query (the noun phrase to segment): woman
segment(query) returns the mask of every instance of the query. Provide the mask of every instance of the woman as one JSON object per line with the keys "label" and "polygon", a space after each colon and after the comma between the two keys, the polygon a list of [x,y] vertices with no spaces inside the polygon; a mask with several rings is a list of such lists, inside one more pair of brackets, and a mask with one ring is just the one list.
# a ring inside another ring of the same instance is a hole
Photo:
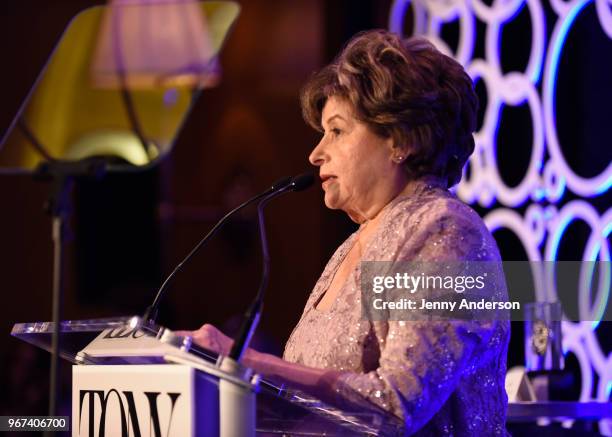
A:
{"label": "woman", "polygon": [[[344,210],[361,227],[337,249],[307,301],[305,309],[286,346],[283,359],[248,349],[243,362],[264,376],[276,378],[337,406],[387,411],[403,420],[407,435],[505,435],[506,394],[504,388],[505,366],[509,328],[506,322],[374,321],[362,320],[360,285],[361,261],[500,261],[496,244],[477,214],[447,191],[460,180],[463,165],[473,151],[477,101],[470,78],[459,64],[439,52],[425,39],[402,40],[389,32],[378,30],[356,35],[334,62],[313,76],[302,92],[301,102],[305,120],[324,134],[308,160],[319,169],[327,208]],[[226,355],[233,341],[212,326],[206,325],[191,334],[198,344]]]}

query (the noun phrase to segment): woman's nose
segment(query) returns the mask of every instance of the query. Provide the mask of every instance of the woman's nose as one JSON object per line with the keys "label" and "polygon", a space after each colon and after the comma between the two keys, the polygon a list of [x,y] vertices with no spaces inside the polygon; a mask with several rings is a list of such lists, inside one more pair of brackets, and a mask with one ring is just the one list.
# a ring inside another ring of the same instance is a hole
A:
{"label": "woman's nose", "polygon": [[323,148],[324,138],[322,138],[315,148],[312,151],[308,158],[310,163],[315,166],[321,166],[324,162],[325,161]]}

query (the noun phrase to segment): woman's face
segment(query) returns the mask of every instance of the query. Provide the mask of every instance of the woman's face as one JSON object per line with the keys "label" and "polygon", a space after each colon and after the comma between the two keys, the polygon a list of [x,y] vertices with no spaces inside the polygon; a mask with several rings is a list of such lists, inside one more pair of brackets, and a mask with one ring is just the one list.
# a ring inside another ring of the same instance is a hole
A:
{"label": "woman's face", "polygon": [[324,192],[326,206],[331,209],[342,209],[355,221],[360,223],[375,216],[401,189],[405,181],[400,165],[393,161],[394,156],[398,156],[399,150],[394,149],[392,138],[383,138],[376,134],[365,124],[355,119],[351,106],[346,100],[331,96],[327,101],[322,113],[322,124],[324,131],[324,136],[309,156],[309,160],[313,165],[318,166]]}

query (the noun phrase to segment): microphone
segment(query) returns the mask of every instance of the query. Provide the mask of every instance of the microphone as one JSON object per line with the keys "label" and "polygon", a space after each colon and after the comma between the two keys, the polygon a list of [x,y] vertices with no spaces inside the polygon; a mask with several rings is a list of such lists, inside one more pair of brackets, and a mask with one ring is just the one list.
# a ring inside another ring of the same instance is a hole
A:
{"label": "microphone", "polygon": [[265,227],[263,210],[269,201],[278,196],[286,192],[293,191],[301,191],[310,187],[314,181],[314,177],[312,173],[305,173],[291,179],[290,183],[285,188],[269,194],[258,203],[258,219],[260,234],[260,238],[262,249],[262,276],[257,294],[254,300],[245,313],[243,321],[228,356],[237,362],[239,362],[244,352],[247,348],[256,329],[260,318],[263,307],[263,297],[269,281],[270,260]]}
{"label": "microphone", "polygon": [[314,175],[311,173],[305,173],[292,178],[289,184],[290,189],[297,192],[304,190],[308,188],[313,184],[314,180]]}
{"label": "microphone", "polygon": [[[305,175],[293,177],[286,177],[277,181],[269,188],[265,191],[247,200],[229,212],[218,221],[215,225],[199,242],[192,250],[175,268],[168,276],[162,284],[157,293],[152,303],[146,310],[143,316],[143,323],[146,325],[155,323],[158,315],[158,311],[161,301],[173,279],[203,246],[207,241],[211,239],[228,220],[232,216],[249,205],[261,199],[268,200],[279,194],[290,191],[300,191],[306,188],[308,183],[307,179]],[[315,178],[310,174],[310,185]]]}

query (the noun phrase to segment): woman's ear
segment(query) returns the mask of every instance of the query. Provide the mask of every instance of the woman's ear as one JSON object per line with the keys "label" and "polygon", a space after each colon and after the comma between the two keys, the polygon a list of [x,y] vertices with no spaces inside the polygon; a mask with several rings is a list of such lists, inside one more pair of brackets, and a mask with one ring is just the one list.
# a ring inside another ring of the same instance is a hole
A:
{"label": "woman's ear", "polygon": [[391,148],[392,149],[391,156],[394,163],[400,164],[406,160],[410,153],[409,147],[405,146],[399,146],[395,145],[392,141]]}

